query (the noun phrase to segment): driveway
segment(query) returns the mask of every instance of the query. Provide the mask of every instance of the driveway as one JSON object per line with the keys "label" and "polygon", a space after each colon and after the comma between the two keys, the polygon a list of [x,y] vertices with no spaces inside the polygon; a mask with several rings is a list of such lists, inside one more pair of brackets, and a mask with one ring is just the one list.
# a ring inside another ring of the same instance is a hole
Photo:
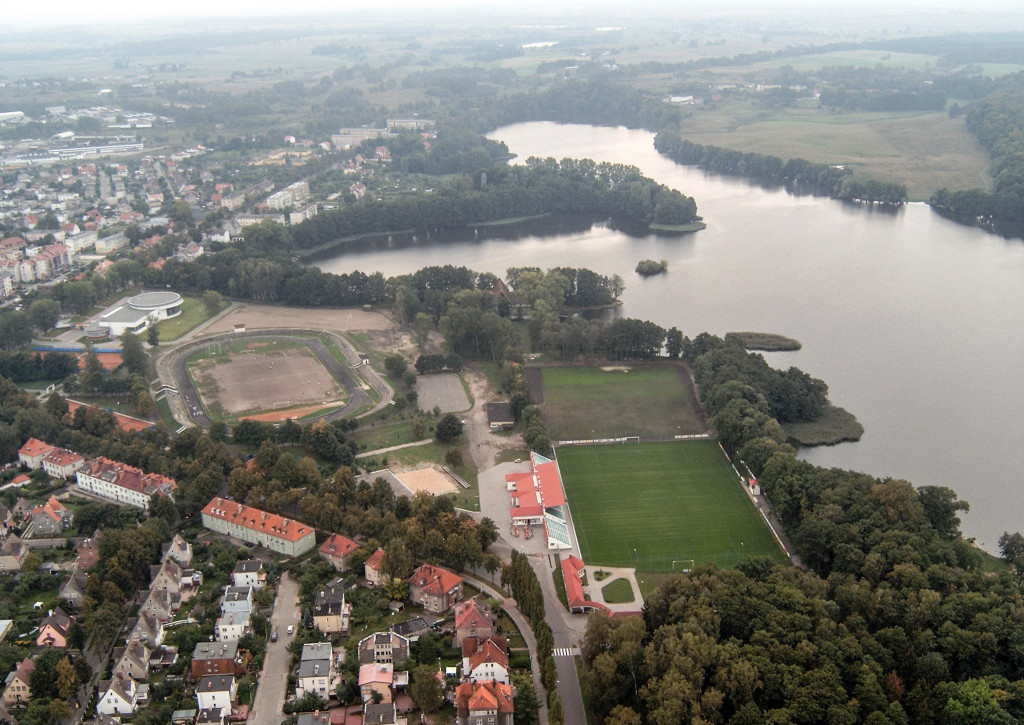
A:
{"label": "driveway", "polygon": [[267,642],[267,651],[263,668],[259,673],[256,697],[247,722],[251,725],[279,725],[284,718],[283,705],[285,701],[291,660],[288,646],[295,638],[294,634],[287,634],[288,625],[297,626],[299,618],[298,603],[298,584],[285,572],[281,577],[270,623],[271,631],[276,629],[279,633],[278,642]]}

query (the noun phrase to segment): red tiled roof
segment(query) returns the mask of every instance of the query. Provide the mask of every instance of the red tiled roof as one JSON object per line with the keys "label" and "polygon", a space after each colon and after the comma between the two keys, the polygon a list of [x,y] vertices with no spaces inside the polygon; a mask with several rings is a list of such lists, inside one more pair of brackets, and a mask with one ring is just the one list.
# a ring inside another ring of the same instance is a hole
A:
{"label": "red tiled roof", "polygon": [[202,513],[258,532],[267,534],[290,541],[297,541],[312,532],[312,528],[302,523],[235,502],[229,499],[216,497],[203,509]]}
{"label": "red tiled roof", "polygon": [[409,581],[410,585],[421,589],[424,593],[436,596],[444,595],[463,581],[460,576],[443,568],[425,564],[415,571]]}
{"label": "red tiled roof", "polygon": [[34,457],[41,454],[46,455],[55,450],[55,446],[49,444],[34,438],[29,438],[23,446],[19,449],[19,453],[30,457]]}
{"label": "red tiled roof", "polygon": [[462,649],[464,658],[468,658],[471,672],[483,663],[492,662],[499,664],[506,669],[508,668],[507,641],[505,637],[495,637],[484,639],[470,637],[464,640]]}
{"label": "red tiled roof", "polygon": [[358,544],[350,539],[334,532],[318,549],[323,555],[342,557],[347,555],[359,548]]}
{"label": "red tiled roof", "polygon": [[590,607],[598,609],[608,609],[603,604],[585,599],[580,574],[584,568],[584,562],[576,556],[569,556],[561,562],[562,573],[566,591],[567,599],[570,608],[579,607]]}
{"label": "red tiled roof", "polygon": [[87,462],[81,471],[90,476],[101,479],[118,486],[141,493],[152,494],[168,487],[173,492],[177,487],[174,480],[155,473],[145,473],[140,469],[101,456]]}
{"label": "red tiled roof", "polygon": [[33,515],[45,514],[55,521],[60,521],[62,514],[66,509],[52,494],[46,504],[38,506],[32,511]]}
{"label": "red tiled roof", "polygon": [[383,548],[378,548],[365,562],[365,566],[375,570],[379,570],[381,569],[384,552]]}
{"label": "red tiled roof", "polygon": [[59,467],[65,467],[84,460],[82,456],[66,449],[56,448],[44,458],[44,461]]}
{"label": "red tiled roof", "polygon": [[489,612],[479,601],[475,596],[467,601],[457,604],[455,610],[455,629],[476,628],[490,627],[492,623]]}
{"label": "red tiled roof", "polygon": [[458,710],[461,715],[480,710],[495,710],[499,713],[512,713],[514,709],[512,686],[494,682],[481,682],[479,683],[466,683],[459,685],[456,689],[456,699]]}

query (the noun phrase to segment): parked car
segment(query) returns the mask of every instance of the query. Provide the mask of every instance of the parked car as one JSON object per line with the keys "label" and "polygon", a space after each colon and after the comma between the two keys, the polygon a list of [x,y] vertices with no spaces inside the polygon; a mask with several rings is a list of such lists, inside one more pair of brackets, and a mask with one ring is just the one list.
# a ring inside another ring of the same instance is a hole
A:
{"label": "parked car", "polygon": [[293,634],[294,630],[294,626],[293,625],[289,625],[286,630],[289,635]]}
{"label": "parked car", "polygon": [[278,638],[278,630],[275,628],[272,632],[270,637],[270,641],[273,642],[277,642]]}

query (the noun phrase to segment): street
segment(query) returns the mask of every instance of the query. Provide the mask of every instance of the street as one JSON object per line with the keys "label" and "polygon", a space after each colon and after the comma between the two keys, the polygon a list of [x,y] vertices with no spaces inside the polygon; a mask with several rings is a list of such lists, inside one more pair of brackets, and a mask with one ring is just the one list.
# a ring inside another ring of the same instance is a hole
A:
{"label": "street", "polygon": [[251,725],[279,725],[284,718],[283,705],[285,701],[291,657],[287,647],[295,639],[295,634],[287,634],[287,628],[291,626],[297,627],[299,618],[298,605],[298,584],[289,576],[288,572],[284,572],[280,581],[272,615],[270,619],[270,632],[277,630],[279,635],[276,643],[268,639],[266,656],[263,668],[258,675],[258,687],[255,700],[247,721]]}

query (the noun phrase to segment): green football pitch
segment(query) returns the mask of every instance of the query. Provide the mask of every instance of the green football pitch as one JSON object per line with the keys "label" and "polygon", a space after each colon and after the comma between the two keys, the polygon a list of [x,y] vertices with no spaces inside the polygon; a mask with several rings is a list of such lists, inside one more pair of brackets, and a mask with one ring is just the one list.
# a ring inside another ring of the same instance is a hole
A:
{"label": "green football pitch", "polygon": [[779,562],[786,559],[761,516],[737,482],[736,476],[716,441],[697,441],[560,447],[556,453],[583,559],[590,565],[634,566],[641,571],[682,571],[694,565],[713,562],[723,567],[733,567],[745,557],[768,556]]}

